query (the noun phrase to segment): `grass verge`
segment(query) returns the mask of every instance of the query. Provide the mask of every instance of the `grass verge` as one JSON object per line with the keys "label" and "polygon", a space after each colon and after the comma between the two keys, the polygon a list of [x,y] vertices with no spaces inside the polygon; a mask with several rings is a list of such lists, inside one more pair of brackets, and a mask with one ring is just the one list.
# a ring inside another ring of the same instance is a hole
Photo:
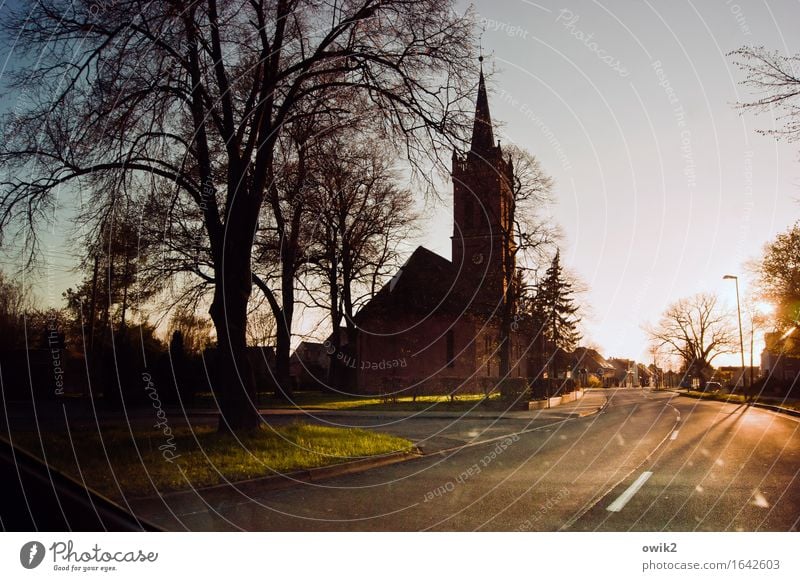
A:
{"label": "grass verge", "polygon": [[[682,395],[686,395],[693,398],[743,404],[741,403],[747,403],[745,396],[740,394],[710,393],[691,390],[687,392],[681,392]],[[774,405],[800,411],[800,403],[796,400],[785,400],[781,398],[765,396],[755,398],[755,402],[763,404]]]}
{"label": "grass verge", "polygon": [[[445,395],[436,396],[400,397],[390,400],[386,397],[374,396],[351,396],[332,393],[308,392],[295,392],[290,402],[266,393],[259,393],[258,406],[263,409],[343,410],[380,411],[406,411],[413,412],[456,411],[461,412],[473,410],[477,411],[482,410],[481,404],[487,399],[482,394],[470,394],[458,395],[454,401]],[[195,402],[199,408],[216,408],[212,393],[199,393]],[[488,401],[500,400],[500,393],[489,395]]]}
{"label": "grass verge", "polygon": [[365,430],[295,423],[280,427],[262,427],[257,433],[241,436],[219,434],[211,426],[176,428],[168,440],[162,431],[153,430],[103,429],[102,434],[95,431],[73,432],[69,435],[51,432],[42,434],[41,441],[37,433],[15,434],[15,443],[86,485],[112,498],[143,496],[252,478],[336,464],[372,456],[411,451],[412,443],[405,439]]}

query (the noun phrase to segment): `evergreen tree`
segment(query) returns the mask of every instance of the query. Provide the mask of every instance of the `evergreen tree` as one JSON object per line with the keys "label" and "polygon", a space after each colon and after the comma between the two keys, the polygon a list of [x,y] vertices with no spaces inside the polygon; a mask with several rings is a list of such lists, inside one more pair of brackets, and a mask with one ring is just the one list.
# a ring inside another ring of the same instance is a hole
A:
{"label": "evergreen tree", "polygon": [[566,278],[560,263],[560,251],[557,251],[550,266],[537,287],[537,291],[532,303],[532,319],[542,325],[542,331],[546,340],[556,347],[569,351],[574,349],[581,337],[577,327],[580,319],[577,315],[579,308],[575,303],[573,296],[574,292],[572,283]]}

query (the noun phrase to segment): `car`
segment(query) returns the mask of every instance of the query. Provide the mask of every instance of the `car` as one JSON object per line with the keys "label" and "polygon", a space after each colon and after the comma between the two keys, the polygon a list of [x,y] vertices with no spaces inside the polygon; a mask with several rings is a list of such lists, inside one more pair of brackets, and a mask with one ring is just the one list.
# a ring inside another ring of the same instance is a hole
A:
{"label": "car", "polygon": [[714,393],[718,392],[722,390],[722,385],[718,382],[710,381],[705,384],[704,391]]}

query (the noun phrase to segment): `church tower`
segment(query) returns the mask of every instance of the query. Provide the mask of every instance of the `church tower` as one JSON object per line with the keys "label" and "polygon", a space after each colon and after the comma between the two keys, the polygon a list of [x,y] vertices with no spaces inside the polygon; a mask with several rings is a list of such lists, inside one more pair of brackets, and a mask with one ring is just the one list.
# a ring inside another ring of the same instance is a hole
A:
{"label": "church tower", "polygon": [[500,305],[506,286],[507,274],[515,271],[513,220],[513,167],[510,159],[504,159],[499,142],[495,143],[483,72],[481,67],[470,151],[462,156],[454,151],[452,163],[454,226],[452,240],[452,262],[459,271],[459,280],[474,294],[473,305],[482,310],[492,311]]}

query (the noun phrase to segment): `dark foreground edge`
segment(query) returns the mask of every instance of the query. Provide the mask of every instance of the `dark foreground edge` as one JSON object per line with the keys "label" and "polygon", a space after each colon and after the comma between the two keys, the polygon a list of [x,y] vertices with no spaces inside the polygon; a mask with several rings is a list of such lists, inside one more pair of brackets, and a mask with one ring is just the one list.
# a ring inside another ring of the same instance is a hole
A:
{"label": "dark foreground edge", "polygon": [[0,497],[0,529],[7,531],[157,531],[162,530],[145,520],[136,517],[121,506],[44,463],[27,452],[15,447],[5,438],[0,435],[0,471],[3,475],[3,493]]}

